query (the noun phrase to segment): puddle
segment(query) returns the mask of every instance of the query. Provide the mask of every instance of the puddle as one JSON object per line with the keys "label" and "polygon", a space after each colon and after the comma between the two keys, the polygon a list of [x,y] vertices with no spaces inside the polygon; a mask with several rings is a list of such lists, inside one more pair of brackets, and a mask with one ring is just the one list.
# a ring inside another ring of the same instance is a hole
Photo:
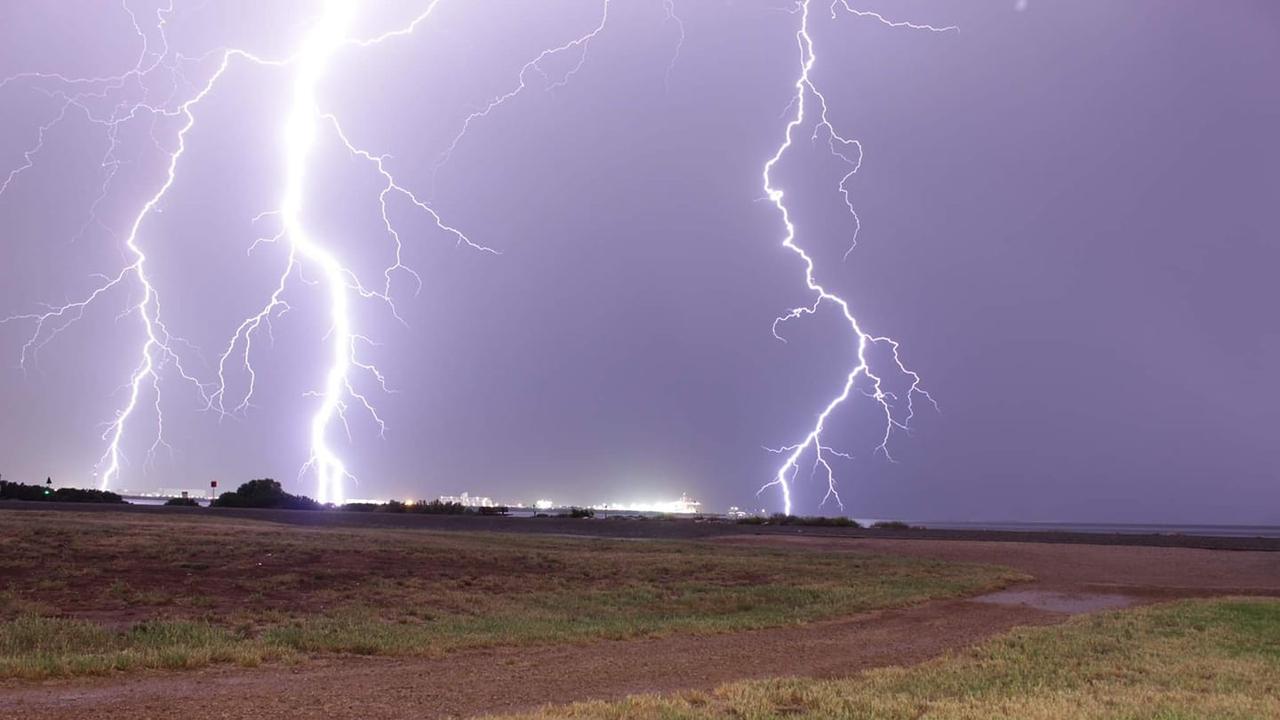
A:
{"label": "puddle", "polygon": [[1076,614],[1128,607],[1136,603],[1136,599],[1125,595],[1045,591],[1037,590],[1007,590],[973,598],[974,601],[1001,605],[1019,605],[1049,611]]}

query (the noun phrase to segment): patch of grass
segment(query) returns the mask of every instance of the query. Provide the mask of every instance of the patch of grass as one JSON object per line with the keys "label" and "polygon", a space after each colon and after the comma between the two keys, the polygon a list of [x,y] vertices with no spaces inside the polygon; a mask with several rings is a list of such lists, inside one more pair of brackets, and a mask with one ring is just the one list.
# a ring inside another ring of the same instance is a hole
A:
{"label": "patch of grass", "polygon": [[1024,577],[999,568],[857,554],[667,541],[623,541],[359,528],[300,527],[214,517],[21,513],[8,515],[0,526],[0,545],[25,548],[2,559],[8,587],[0,596],[0,676],[33,678],[149,668],[188,668],[219,662],[253,664],[325,654],[434,655],[461,648],[649,636],[671,633],[713,633],[800,623],[994,589]]}
{"label": "patch of grass", "polygon": [[48,615],[56,612],[54,608],[44,603],[27,599],[11,588],[0,592],[0,615],[9,616],[38,615]]}
{"label": "patch of grass", "polygon": [[113,631],[88,621],[29,616],[6,623],[0,635],[0,676],[34,679],[56,676],[95,674],[144,668],[173,669],[194,668],[218,662],[237,662],[253,664],[270,659],[281,659],[289,653],[287,649],[240,642],[230,630],[207,623],[151,621],[137,624],[124,631]]}
{"label": "patch of grass", "polygon": [[716,718],[862,718],[884,720],[927,718],[932,720],[1121,718],[1163,720],[1280,718],[1280,601],[1268,599],[1230,599],[1211,601],[1191,601],[1075,618],[1060,626],[1016,630],[973,649],[912,667],[874,670],[846,680],[826,681],[790,679],[731,683],[709,693],[695,692],[668,697],[638,696],[614,703],[585,703],[552,708],[519,717],[525,720],[580,719],[698,720]]}

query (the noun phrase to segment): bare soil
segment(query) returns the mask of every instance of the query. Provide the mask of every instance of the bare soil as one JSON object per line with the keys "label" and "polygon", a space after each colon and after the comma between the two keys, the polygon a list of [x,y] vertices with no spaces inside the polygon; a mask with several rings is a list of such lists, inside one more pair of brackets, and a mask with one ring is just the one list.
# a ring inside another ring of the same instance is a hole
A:
{"label": "bare soil", "polygon": [[1154,599],[1225,595],[1280,595],[1280,552],[1228,551],[1186,548],[1063,544],[1026,542],[914,540],[740,535],[721,538],[717,542],[812,548],[819,551],[888,554],[948,561],[994,564],[1020,570],[1036,578],[1035,588],[1095,592],[1115,592]]}

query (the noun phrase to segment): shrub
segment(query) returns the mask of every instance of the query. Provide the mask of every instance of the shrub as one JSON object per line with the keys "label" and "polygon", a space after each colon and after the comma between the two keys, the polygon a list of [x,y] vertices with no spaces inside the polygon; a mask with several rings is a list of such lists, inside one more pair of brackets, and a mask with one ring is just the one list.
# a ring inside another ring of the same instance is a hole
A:
{"label": "shrub", "polygon": [[466,514],[472,511],[461,503],[455,502],[443,502],[439,499],[424,503],[418,503],[407,507],[408,512],[423,514]]}
{"label": "shrub", "polygon": [[198,507],[199,503],[195,499],[187,497],[175,497],[167,500],[164,504],[167,506],[194,507]]}
{"label": "shrub", "polygon": [[221,494],[211,505],[215,507],[292,509],[309,510],[322,509],[322,505],[309,497],[292,495],[284,491],[278,482],[269,478],[252,480],[243,484],[235,491]]}
{"label": "shrub", "polygon": [[92,489],[69,488],[59,488],[53,492],[52,500],[59,502],[94,503],[125,504],[124,498],[114,492]]}
{"label": "shrub", "polygon": [[859,523],[847,517],[841,516],[833,517],[812,516],[799,518],[794,524],[809,526],[843,527],[858,528],[862,526]]}
{"label": "shrub", "polygon": [[889,521],[877,521],[870,526],[875,529],[896,530],[904,530],[921,529],[902,521],[893,520]]}
{"label": "shrub", "polygon": [[766,518],[755,516],[737,519],[738,524],[757,525],[817,526],[828,527],[845,527],[858,528],[862,526],[848,517],[799,516],[780,513],[776,513]]}
{"label": "shrub", "polygon": [[568,511],[557,514],[557,517],[581,519],[582,518],[593,518],[595,514],[594,509],[574,506],[568,509]]}
{"label": "shrub", "polygon": [[415,514],[465,514],[472,513],[505,515],[508,511],[507,506],[471,509],[457,502],[442,502],[438,500],[422,503],[404,501],[392,499],[384,503],[349,503],[344,505],[339,509],[352,512],[380,512],[396,514],[410,513]]}

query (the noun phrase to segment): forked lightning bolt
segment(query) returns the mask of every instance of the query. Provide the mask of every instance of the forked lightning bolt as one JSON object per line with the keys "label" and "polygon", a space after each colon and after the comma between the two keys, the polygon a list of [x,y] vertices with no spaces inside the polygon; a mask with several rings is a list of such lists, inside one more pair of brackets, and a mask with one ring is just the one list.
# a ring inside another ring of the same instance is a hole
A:
{"label": "forked lightning bolt", "polygon": [[[832,463],[835,458],[852,459],[852,455],[835,450],[823,440],[829,418],[856,390],[869,397],[884,416],[884,429],[875,450],[889,456],[888,442],[895,429],[907,429],[912,418],[916,395],[933,402],[921,385],[921,378],[900,360],[898,343],[890,337],[872,335],[864,330],[845,299],[823,286],[817,278],[814,257],[798,243],[798,232],[783,190],[776,185],[773,171],[793,145],[797,131],[811,125],[811,142],[824,141],[831,155],[845,164],[847,170],[836,185],[850,214],[853,227],[852,250],[861,224],[851,200],[848,183],[862,165],[862,146],[841,134],[830,120],[827,100],[812,76],[817,58],[811,27],[811,0],[800,0],[794,8],[800,23],[795,35],[799,53],[799,67],[782,142],[762,167],[762,181],[767,200],[775,206],[784,226],[783,245],[803,262],[805,284],[814,297],[812,304],[794,308],[774,321],[773,333],[780,341],[779,326],[789,320],[816,313],[824,306],[835,308],[849,328],[855,349],[855,363],[846,376],[840,391],[824,405],[807,433],[797,443],[767,450],[784,457],[771,480],[761,487],[758,493],[775,486],[781,493],[785,513],[792,513],[792,485],[807,457],[812,457],[811,473],[822,471],[827,485],[822,504],[834,499],[843,510]],[[958,31],[955,26],[941,27],[892,21],[877,13],[853,9],[846,0],[834,0],[829,7],[834,20],[841,10],[858,17],[869,18],[890,27],[937,32]],[[906,390],[901,397],[885,387],[885,373],[894,372],[906,379]],[[888,362],[874,362],[872,352],[881,349]]]}
{"label": "forked lightning bolt", "polygon": [[[23,73],[0,80],[0,89],[25,80],[33,89],[61,102],[58,114],[38,130],[36,144],[24,153],[24,164],[9,174],[0,192],[6,191],[18,175],[32,167],[50,128],[65,120],[71,107],[82,113],[87,121],[105,128],[109,144],[101,165],[108,170],[102,189],[90,210],[90,222],[97,221],[93,215],[119,165],[115,158],[119,126],[139,116],[180,119],[181,124],[176,134],[176,148],[163,152],[169,157],[161,185],[142,205],[129,225],[124,244],[130,263],[111,276],[98,276],[101,282],[76,300],[41,312],[13,315],[0,322],[30,321],[34,327],[21,352],[20,363],[23,367],[47,343],[81,318],[89,307],[111,293],[123,291],[133,281],[141,290],[141,298],[127,306],[122,315],[138,314],[144,334],[137,365],[126,385],[127,398],[103,434],[107,446],[98,464],[103,489],[119,476],[123,459],[121,445],[127,424],[141,403],[144,386],[153,388],[157,430],[148,458],[164,443],[164,417],[160,401],[160,372],[171,366],[181,379],[191,382],[202,396],[206,388],[185,369],[181,356],[174,347],[182,342],[170,333],[162,319],[159,296],[147,273],[147,257],[138,241],[143,222],[152,214],[175,181],[179,160],[185,152],[187,135],[195,123],[194,107],[203,100],[227,67],[233,53],[226,52],[208,81],[193,97],[175,106],[148,101],[146,93],[141,101],[110,100],[114,94],[123,94],[131,81],[142,84],[158,69],[180,74],[178,65],[161,65],[169,51],[163,29],[172,5],[157,9],[155,31],[161,42],[160,50],[152,50],[151,39],[125,5],[143,47],[133,68],[115,77],[73,78],[51,73]],[[152,135],[158,149],[163,144]],[[99,104],[111,105],[105,112]],[[52,83],[54,90],[43,87]]]}
{"label": "forked lightning bolt", "polygon": [[[127,398],[103,434],[107,446],[98,465],[103,489],[115,485],[123,472],[126,431],[150,389],[157,430],[151,452],[165,444],[161,396],[162,374],[169,370],[194,387],[203,408],[222,416],[238,415],[250,409],[259,380],[253,362],[255,343],[264,331],[270,340],[273,323],[292,309],[287,296],[295,283],[320,284],[327,298],[328,350],[323,383],[310,395],[318,402],[308,425],[310,455],[299,473],[314,472],[319,501],[342,502],[350,471],[330,443],[335,423],[348,429],[346,411],[354,404],[368,413],[381,431],[385,424],[356,380],[361,377],[388,392],[385,375],[363,356],[374,341],[356,329],[350,305],[357,300],[381,301],[398,321],[400,317],[392,297],[397,277],[407,278],[420,290],[421,276],[403,262],[403,237],[391,219],[391,203],[402,202],[429,216],[437,230],[457,243],[482,252],[497,253],[444,221],[429,203],[396,179],[389,166],[389,157],[362,148],[343,129],[338,113],[322,107],[315,90],[339,52],[366,48],[411,35],[430,18],[441,0],[431,0],[408,24],[371,37],[353,37],[349,32],[361,3],[356,0],[323,0],[299,48],[287,58],[267,59],[241,49],[228,49],[193,59],[171,52],[164,27],[175,10],[172,3],[158,9],[149,27],[121,0],[142,46],[134,66],[120,75],[78,78],[54,73],[25,72],[0,80],[0,90],[21,85],[58,100],[57,112],[36,130],[34,143],[23,154],[22,163],[0,179],[0,196],[34,165],[50,130],[77,112],[104,129],[108,147],[103,156],[104,180],[78,237],[97,222],[96,209],[109,192],[120,164],[116,157],[120,129],[132,120],[180,119],[171,150],[153,133],[153,142],[167,160],[163,181],[138,209],[123,241],[131,261],[74,301],[38,312],[16,314],[2,322],[31,322],[33,329],[21,352],[20,363],[24,369],[42,347],[111,294],[141,289],[141,298],[129,304],[121,316],[137,315],[144,333],[137,366],[125,386]],[[291,73],[293,90],[280,145],[286,171],[277,206],[254,217],[254,224],[272,222],[275,231],[252,242],[249,257],[260,243],[285,243],[289,252],[274,287],[259,309],[239,323],[216,360],[216,377],[206,384],[187,371],[180,350],[195,351],[168,330],[161,317],[159,297],[148,273],[142,235],[146,221],[157,211],[176,181],[198,108],[235,61]],[[325,239],[307,226],[305,189],[309,179],[313,151],[320,142],[337,142],[356,158],[365,161],[383,184],[377,197],[384,231],[393,245],[393,259],[378,285],[365,284]],[[601,0],[601,16],[595,28],[541,52],[519,69],[516,84],[465,118],[435,167],[437,171],[476,122],[524,91],[537,75],[550,89],[566,84],[585,64],[590,44],[606,27],[611,0]],[[169,102],[151,101],[152,83],[167,78],[173,83]],[[569,68],[553,76],[544,64],[565,54],[571,58]],[[217,65],[201,83],[193,83],[186,72],[213,62]],[[198,88],[188,99],[175,104],[170,101],[182,85]],[[669,18],[679,23],[669,0],[664,4]],[[304,281],[303,272],[319,272],[318,280]]]}
{"label": "forked lightning bolt", "polygon": [[[104,489],[120,480],[126,431],[150,390],[157,431],[149,455],[165,444],[161,376],[168,371],[191,386],[205,408],[226,417],[249,409],[259,380],[252,361],[256,339],[292,308],[286,295],[307,273],[316,272],[327,300],[328,360],[308,427],[310,454],[302,468],[315,475],[318,500],[341,503],[349,470],[331,444],[335,424],[347,425],[346,411],[353,403],[366,411],[381,430],[386,428],[368,397],[359,388],[358,377],[387,391],[387,379],[362,353],[373,341],[356,328],[350,305],[359,300],[381,301],[398,320],[393,294],[396,277],[408,277],[420,288],[421,277],[403,262],[403,237],[390,218],[390,203],[403,202],[430,216],[438,232],[478,251],[495,252],[444,221],[431,205],[397,180],[386,156],[365,149],[347,134],[336,111],[323,107],[316,89],[339,54],[411,35],[430,18],[440,0],[433,0],[407,25],[364,39],[349,35],[359,0],[323,0],[297,52],[285,58],[267,59],[241,49],[220,50],[197,59],[172,52],[164,30],[174,5],[160,7],[147,28],[122,0],[142,47],[132,68],[116,76],[78,78],[52,73],[23,73],[0,80],[0,91],[21,86],[55,100],[56,111],[37,130],[19,165],[0,179],[0,197],[36,163],[50,130],[75,115],[104,130],[103,182],[77,238],[94,224],[112,232],[96,215],[122,163],[117,157],[121,128],[133,121],[152,122],[152,141],[165,158],[163,178],[133,215],[123,239],[128,263],[67,304],[9,317],[2,322],[29,322],[33,328],[19,355],[24,368],[46,344],[83,317],[87,309],[114,294],[139,293],[120,316],[137,316],[143,332],[136,365],[125,385],[126,398],[103,434],[107,446],[97,466]],[[143,247],[143,229],[179,178],[179,167],[196,124],[197,109],[235,62],[291,73],[292,87],[281,147],[285,170],[278,204],[253,220],[274,223],[274,232],[254,242],[285,243],[289,252],[274,287],[258,310],[240,322],[217,359],[216,378],[206,384],[189,371],[184,356],[195,351],[167,328]],[[864,332],[845,300],[819,283],[813,258],[800,244],[791,211],[772,175],[804,127],[848,168],[837,184],[853,223],[851,250],[861,226],[847,185],[863,159],[861,144],[840,134],[829,119],[827,102],[812,76],[817,59],[810,31],[811,0],[796,3],[799,68],[783,140],[762,168],[763,187],[785,226],[783,245],[801,260],[813,303],[790,310],[774,322],[774,335],[784,322],[833,306],[850,328],[857,358],[839,393],[824,406],[800,442],[774,450],[785,458],[767,487],[779,486],[787,513],[792,510],[791,485],[807,456],[827,476],[827,499],[840,501],[831,460],[850,457],[823,441],[827,420],[856,390],[869,396],[884,415],[885,427],[877,449],[887,454],[890,434],[909,425],[916,395],[932,400],[900,358],[896,341]],[[376,199],[395,256],[378,285],[367,285],[345,264],[331,242],[308,226],[306,196],[313,152],[321,142],[335,142],[368,165],[382,183]],[[562,87],[584,67],[592,43],[607,28],[612,0],[602,0],[596,25],[558,45],[540,51],[520,68],[514,84],[467,116],[434,165],[432,182],[476,123],[521,94],[539,78],[544,89]],[[846,0],[834,0],[829,7],[833,19],[841,12],[896,28],[946,33],[956,29],[892,21],[877,13],[853,9]],[[667,86],[685,41],[685,28],[672,0],[660,0],[666,21],[676,26],[679,37],[663,78]],[[901,374],[908,387],[901,398],[885,387],[885,372]],[[165,120],[177,123],[171,137],[157,137],[155,126]],[[154,100],[152,85],[169,79],[168,98]],[[563,55],[571,59],[566,69],[553,74],[547,64]],[[174,101],[182,87],[195,88],[186,99]],[[204,73],[203,82],[192,82],[192,73]],[[235,391],[235,373],[243,378]]]}
{"label": "forked lightning bolt", "polygon": [[[522,66],[517,75],[516,83],[505,92],[490,99],[480,108],[470,113],[462,122],[460,128],[436,161],[434,169],[436,173],[447,163],[469,132],[474,123],[483,119],[527,90],[534,77],[540,77],[548,90],[563,87],[582,69],[587,59],[591,44],[608,26],[611,0],[601,0],[600,18],[596,26],[586,32],[559,45],[544,49]],[[545,66],[546,62],[563,55],[576,56],[569,68],[554,79]]]}
{"label": "forked lightning bolt", "polygon": [[[162,373],[170,369],[194,387],[204,407],[225,416],[248,409],[258,380],[251,359],[255,337],[291,308],[285,297],[291,283],[300,281],[303,268],[318,271],[328,302],[329,356],[322,386],[312,394],[319,402],[308,426],[311,453],[302,469],[314,472],[320,501],[341,502],[348,469],[329,442],[335,421],[346,425],[345,411],[354,402],[370,413],[380,429],[386,426],[352,379],[356,373],[367,374],[380,389],[387,390],[386,377],[359,352],[373,342],[355,328],[350,306],[353,298],[383,301],[398,319],[391,293],[395,275],[406,274],[420,284],[417,273],[402,263],[402,237],[389,218],[389,198],[402,197],[432,218],[436,227],[460,243],[482,251],[495,252],[472,241],[396,180],[387,166],[387,157],[358,149],[344,133],[335,113],[322,111],[315,89],[336,53],[345,48],[365,48],[411,33],[432,14],[439,0],[435,0],[406,26],[367,39],[349,36],[358,0],[326,0],[298,50],[286,59],[266,59],[240,49],[224,50],[194,61],[170,52],[164,30],[173,5],[158,9],[154,26],[145,31],[126,2],[122,3],[143,46],[134,67],[117,76],[75,78],[53,73],[21,73],[0,81],[0,89],[22,84],[59,101],[57,114],[37,129],[35,143],[24,152],[22,164],[5,175],[0,194],[34,164],[49,131],[75,111],[105,129],[108,145],[102,164],[108,170],[85,227],[97,221],[93,211],[107,194],[119,163],[115,159],[118,133],[123,124],[138,118],[173,118],[181,121],[170,150],[153,134],[155,145],[166,157],[165,175],[155,191],[139,206],[124,241],[131,262],[74,301],[39,312],[12,315],[3,322],[31,322],[33,329],[20,354],[23,368],[40,349],[108,295],[140,288],[142,297],[127,306],[122,316],[137,315],[144,332],[137,365],[125,386],[127,398],[103,434],[107,447],[98,465],[103,489],[115,485],[123,468],[126,431],[149,387],[154,401],[156,433],[152,451],[164,444],[164,416],[160,400]],[[255,218],[255,222],[271,219],[279,224],[277,233],[254,242],[286,242],[289,255],[273,291],[260,310],[241,321],[218,359],[216,380],[205,384],[186,370],[180,349],[191,350],[165,326],[142,244],[142,229],[177,181],[189,134],[196,125],[196,110],[235,61],[292,72],[292,100],[282,135],[285,176],[278,207]],[[394,263],[385,270],[381,287],[370,289],[306,223],[304,190],[309,176],[311,152],[323,136],[338,141],[355,156],[367,160],[385,183],[378,197],[385,229],[394,244]],[[151,102],[149,84],[158,76],[171,77],[175,88],[190,81],[183,68],[213,60],[216,66],[191,97],[175,105]],[[243,369],[246,386],[235,395],[229,388],[233,366]],[[142,100],[128,100],[129,92],[141,90]]]}

